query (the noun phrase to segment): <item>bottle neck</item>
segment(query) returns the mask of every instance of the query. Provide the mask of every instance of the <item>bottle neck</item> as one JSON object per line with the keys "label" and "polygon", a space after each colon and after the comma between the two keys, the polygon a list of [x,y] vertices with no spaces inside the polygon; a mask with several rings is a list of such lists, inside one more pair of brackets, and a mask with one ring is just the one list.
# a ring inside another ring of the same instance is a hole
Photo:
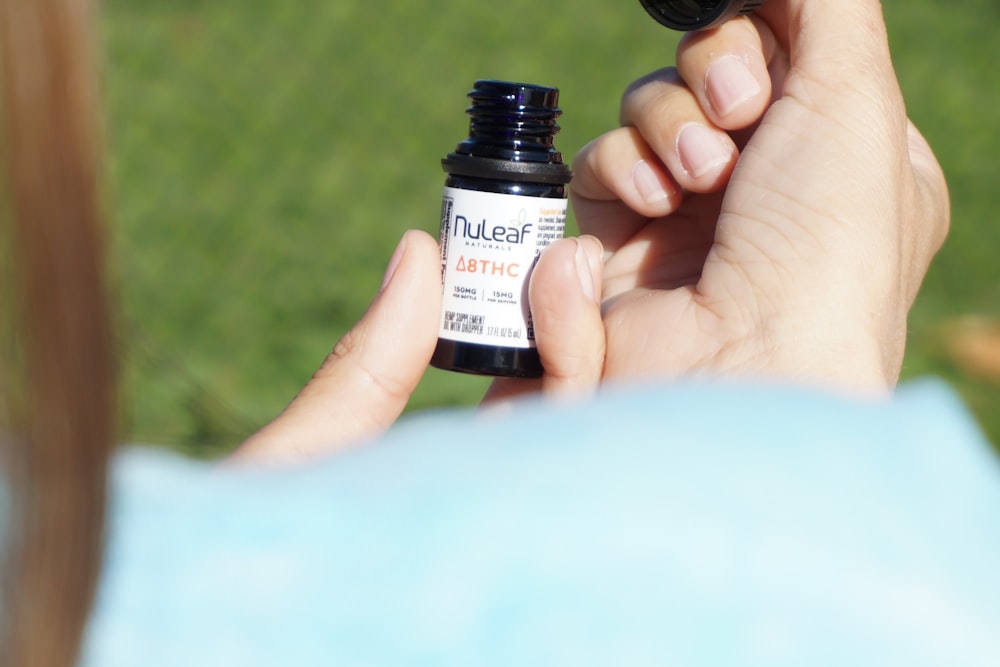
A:
{"label": "bottle neck", "polygon": [[563,113],[558,107],[558,89],[539,86],[493,81],[478,81],[469,96],[473,103],[467,110],[470,120],[468,138],[457,146],[455,153],[468,156],[536,163],[562,164],[562,154],[554,148],[554,136],[560,129],[555,120]]}

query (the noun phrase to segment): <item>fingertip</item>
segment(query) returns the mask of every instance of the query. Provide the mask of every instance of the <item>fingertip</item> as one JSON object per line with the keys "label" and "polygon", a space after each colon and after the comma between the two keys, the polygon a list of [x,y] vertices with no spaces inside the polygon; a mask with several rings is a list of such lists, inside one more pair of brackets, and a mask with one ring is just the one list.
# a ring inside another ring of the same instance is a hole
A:
{"label": "fingertip", "polygon": [[641,157],[633,163],[631,174],[631,185],[634,190],[634,207],[648,217],[658,217],[667,215],[677,208],[680,191],[673,178],[669,176],[658,162]]}
{"label": "fingertip", "polygon": [[411,229],[403,235],[388,263],[382,286],[360,321],[342,336],[311,379],[281,415],[246,441],[234,455],[233,460],[248,463],[294,463],[328,455],[381,433],[398,418],[427,368],[436,342],[441,305],[440,263],[437,242],[427,233]]}
{"label": "fingertip", "polygon": [[591,142],[581,150],[574,162],[575,177],[571,189],[576,205],[577,213],[587,217],[587,209],[606,202],[619,202],[644,218],[663,217],[676,210],[683,199],[683,191],[675,178],[634,126],[628,126],[614,130]]}
{"label": "fingertip", "polygon": [[675,141],[675,148],[681,164],[690,181],[689,187],[694,191],[703,193],[712,192],[724,186],[736,162],[738,151],[732,139],[725,133],[698,122],[689,122],[680,128]]}
{"label": "fingertip", "polygon": [[586,236],[578,238],[566,238],[552,244],[540,259],[529,284],[529,295],[538,348],[545,371],[542,386],[547,394],[571,394],[589,391],[598,384],[603,367],[605,343],[599,303],[601,293],[602,245],[595,237]]}
{"label": "fingertip", "polygon": [[[361,405],[380,405],[386,415],[401,410],[428,365],[436,343],[441,304],[440,262],[437,242],[428,234],[420,230],[408,230],[403,234],[390,262],[384,285],[356,325],[343,336],[313,378],[314,383],[325,390],[325,382],[331,377],[330,386],[353,388],[358,393],[354,400]],[[342,380],[345,370],[349,368],[348,380]]]}
{"label": "fingertip", "polygon": [[[425,231],[417,229],[410,229],[404,232],[402,239],[408,250],[412,250],[414,262],[419,264],[420,268],[425,269],[432,263],[435,267],[438,265],[440,253],[437,240]],[[428,262],[433,258],[433,262]]]}
{"label": "fingertip", "polygon": [[412,242],[421,248],[421,252],[425,252],[429,250],[436,253],[438,249],[438,243],[437,239],[422,229],[409,229],[404,232],[403,236],[408,242]]}
{"label": "fingertip", "polygon": [[[622,118],[628,124],[607,147],[595,152],[593,159],[603,159],[610,164],[604,168],[610,170],[609,186],[632,208],[650,218],[667,216],[678,208],[684,197],[684,192],[709,193],[724,187],[738,156],[736,144],[725,129],[717,126],[705,112],[702,102],[690,86],[676,77],[668,68],[645,78],[643,85],[633,88],[622,101]],[[656,193],[656,188],[662,188],[664,192]]]}
{"label": "fingertip", "polygon": [[[592,299],[599,304],[602,298],[602,290],[604,259],[604,246],[597,237],[590,235],[582,235],[577,237],[578,247],[577,251],[578,263],[578,271],[586,271],[589,281],[593,287],[590,293]],[[585,264],[581,264],[578,258],[582,255]]]}
{"label": "fingertip", "polygon": [[404,233],[388,264],[379,294],[380,295],[394,285],[402,285],[397,289],[418,293],[422,297],[426,295],[438,295],[439,289],[433,289],[440,281],[440,251],[436,240],[424,231],[412,229]]}
{"label": "fingertip", "polygon": [[717,59],[709,65],[705,75],[705,94],[718,123],[732,129],[741,129],[754,120],[756,107],[747,109],[756,99],[762,98],[763,87],[755,74],[750,67],[750,56],[730,54]]}
{"label": "fingertip", "polygon": [[579,282],[582,295],[588,300],[596,302],[596,285],[585,253],[581,245],[577,242],[574,257],[575,267]]}
{"label": "fingertip", "polygon": [[716,29],[687,35],[680,42],[677,53],[678,68],[683,78],[695,93],[706,116],[719,128],[730,131],[745,129],[758,121],[770,102],[772,84],[767,64],[774,51],[774,39],[765,25],[748,17],[741,17],[730,21]]}

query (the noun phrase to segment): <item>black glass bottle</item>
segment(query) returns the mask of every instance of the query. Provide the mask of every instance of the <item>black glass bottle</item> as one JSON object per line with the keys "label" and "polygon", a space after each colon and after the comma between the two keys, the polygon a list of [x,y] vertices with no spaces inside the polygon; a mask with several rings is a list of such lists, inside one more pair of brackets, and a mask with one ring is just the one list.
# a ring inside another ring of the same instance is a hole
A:
{"label": "black glass bottle", "polygon": [[441,326],[431,365],[447,370],[495,376],[540,377],[543,370],[535,344],[527,294],[528,277],[536,259],[547,245],[562,236],[567,207],[566,186],[572,174],[554,145],[554,136],[559,130],[558,89],[505,81],[478,80],[469,94],[469,136],[442,161],[447,176],[441,218],[442,277],[444,292]]}

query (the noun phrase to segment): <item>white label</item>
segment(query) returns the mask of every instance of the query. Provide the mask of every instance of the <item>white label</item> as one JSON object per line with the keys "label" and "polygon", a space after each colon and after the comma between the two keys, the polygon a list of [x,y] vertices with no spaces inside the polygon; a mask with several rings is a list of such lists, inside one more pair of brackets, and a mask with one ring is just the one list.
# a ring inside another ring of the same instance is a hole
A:
{"label": "white label", "polygon": [[543,249],[563,236],[567,211],[567,200],[489,193],[445,187],[443,199],[440,236],[444,297],[439,337],[448,340],[506,347],[529,348],[535,345],[527,292],[530,273]]}

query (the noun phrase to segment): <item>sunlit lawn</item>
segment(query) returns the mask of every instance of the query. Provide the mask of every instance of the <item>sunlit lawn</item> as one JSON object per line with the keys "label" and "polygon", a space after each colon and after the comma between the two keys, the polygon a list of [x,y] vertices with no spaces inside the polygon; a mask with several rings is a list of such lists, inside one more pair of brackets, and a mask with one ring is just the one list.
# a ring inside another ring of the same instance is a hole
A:
{"label": "sunlit lawn", "polygon": [[[676,37],[647,18],[636,2],[573,3],[566,0],[509,0],[505,3],[441,0],[430,9],[423,3],[322,2],[110,0],[106,8],[107,74],[113,166],[112,201],[118,228],[118,252],[130,439],[210,453],[229,447],[279,411],[314,370],[339,335],[363,313],[402,230],[415,226],[434,232],[443,177],[438,160],[465,135],[465,93],[476,78],[504,78],[559,86],[565,113],[557,143],[569,159],[588,140],[615,125],[619,92],[635,77],[670,62]],[[899,71],[912,114],[945,164],[954,196],[954,229],[913,312],[906,376],[937,374],[957,386],[996,440],[1000,440],[1000,386],[956,367],[947,351],[946,323],[966,313],[1000,317],[1000,270],[994,257],[1000,243],[995,211],[1000,203],[1000,91],[991,64],[1000,60],[996,36],[1000,15],[995,0],[967,0],[957,12],[929,0],[885,1]],[[485,386],[481,379],[431,371],[413,399],[412,408],[470,403]]]}

